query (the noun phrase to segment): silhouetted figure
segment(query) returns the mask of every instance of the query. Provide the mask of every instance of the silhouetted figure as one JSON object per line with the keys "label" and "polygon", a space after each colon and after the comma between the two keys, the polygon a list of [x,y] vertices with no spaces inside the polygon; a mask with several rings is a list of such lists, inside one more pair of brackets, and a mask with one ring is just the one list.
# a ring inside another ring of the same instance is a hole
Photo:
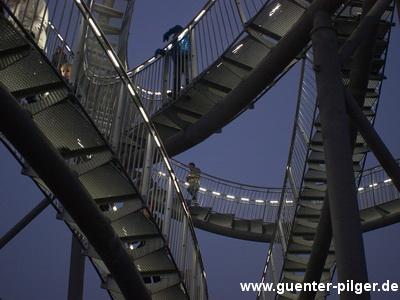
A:
{"label": "silhouetted figure", "polygon": [[46,2],[43,0],[9,0],[7,3],[10,5],[10,9],[18,20],[28,32],[30,32],[34,39],[42,50],[45,50],[45,46],[47,38],[46,31],[48,23],[48,10]]}
{"label": "silhouetted figure", "polygon": [[61,67],[65,64],[67,63],[67,57],[65,53],[62,50],[61,46],[57,46],[57,47],[54,54],[53,54],[51,62],[56,69],[61,72]]}
{"label": "silhouetted figure", "polygon": [[188,184],[187,190],[188,192],[192,197],[192,198],[189,204],[193,204],[196,205],[198,204],[197,195],[198,189],[199,191],[201,181],[200,180],[201,170],[198,168],[196,168],[195,164],[192,162],[188,164],[190,172],[186,177],[186,180]]}
{"label": "silhouetted figure", "polygon": [[[189,85],[190,79],[189,75],[190,73],[190,50],[189,39],[187,34],[173,42],[170,52],[171,57],[174,64],[172,94],[170,95],[174,98],[181,88],[181,78],[183,73],[185,80],[185,85]],[[168,41],[170,36],[173,35],[173,39],[177,37],[183,30],[182,26],[177,25],[168,30],[163,36],[163,42]],[[160,55],[165,55],[168,51],[158,48],[155,53],[155,56]]]}

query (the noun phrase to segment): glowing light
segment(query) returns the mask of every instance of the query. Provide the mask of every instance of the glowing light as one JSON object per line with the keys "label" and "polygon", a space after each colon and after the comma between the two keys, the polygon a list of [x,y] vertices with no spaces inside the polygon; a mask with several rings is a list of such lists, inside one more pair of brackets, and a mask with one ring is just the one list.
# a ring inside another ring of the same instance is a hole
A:
{"label": "glowing light", "polygon": [[161,147],[161,144],[157,136],[154,136],[154,140],[155,140],[157,146],[160,147]]}
{"label": "glowing light", "polygon": [[255,200],[256,203],[264,203],[264,201],[262,200]]}
{"label": "glowing light", "polygon": [[140,112],[145,120],[145,122],[147,122],[148,124],[149,120],[143,108],[144,107],[139,107]]}
{"label": "glowing light", "polygon": [[82,144],[80,139],[77,139],[77,141],[78,145],[82,148],[84,148],[84,145]]}
{"label": "glowing light", "polygon": [[241,48],[243,47],[243,44],[241,44],[237,46],[232,52],[233,53],[235,53],[236,54],[240,49]]}
{"label": "glowing light", "polygon": [[178,37],[177,40],[178,38],[178,42],[179,41],[185,36],[188,31],[187,27]]}
{"label": "glowing light", "polygon": [[279,2],[271,11],[269,14],[270,18],[274,13],[275,15],[275,13],[281,6],[281,5]]}
{"label": "glowing light", "polygon": [[131,84],[127,84],[129,85],[127,86],[129,91],[133,97],[134,95],[135,97],[135,93]]}
{"label": "glowing light", "polygon": [[387,183],[393,181],[391,179],[388,179],[384,180],[384,183]]}
{"label": "glowing light", "polygon": [[361,191],[365,189],[362,187],[357,189],[359,190],[357,191]]}
{"label": "glowing light", "polygon": [[178,191],[180,191],[179,187],[176,181],[173,181],[176,189]]}
{"label": "glowing light", "polygon": [[204,188],[199,188],[200,191],[206,192],[207,190]]}
{"label": "glowing light", "polygon": [[242,201],[249,201],[251,199],[247,198],[241,198]]}
{"label": "glowing light", "polygon": [[157,57],[152,57],[149,61],[148,59],[148,63],[149,63],[153,62],[156,58]]}
{"label": "glowing light", "polygon": [[108,55],[112,61],[115,67],[119,68],[119,64],[116,58],[111,50],[107,50]]}
{"label": "glowing light", "polygon": [[271,200],[270,203],[275,204],[279,203],[278,202],[277,200]]}
{"label": "glowing light", "polygon": [[227,198],[231,199],[235,199],[235,196],[229,195],[227,195]]}
{"label": "glowing light", "polygon": [[164,156],[164,161],[169,171],[173,170],[172,169],[167,157]]}
{"label": "glowing light", "polygon": [[216,195],[220,195],[220,193],[218,192],[213,191],[212,194]]}
{"label": "glowing light", "polygon": [[199,14],[194,20],[194,22],[196,22],[201,19],[201,18],[205,13],[207,11],[203,10],[199,13]]}
{"label": "glowing light", "polygon": [[101,34],[99,30],[92,19],[90,17],[88,20],[90,24],[90,25],[94,31],[97,36],[101,36]]}
{"label": "glowing light", "polygon": [[58,38],[62,41],[64,41],[63,37],[59,34],[57,34]]}

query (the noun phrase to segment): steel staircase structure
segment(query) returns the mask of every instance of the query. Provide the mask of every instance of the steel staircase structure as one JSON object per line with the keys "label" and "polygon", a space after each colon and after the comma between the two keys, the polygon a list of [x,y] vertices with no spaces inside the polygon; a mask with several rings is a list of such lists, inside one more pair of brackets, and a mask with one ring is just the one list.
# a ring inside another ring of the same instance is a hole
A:
{"label": "steel staircase structure", "polygon": [[[30,34],[14,19],[16,27],[1,14],[1,53],[2,61],[0,75],[3,112],[15,110],[11,121],[8,114],[2,116],[2,138],[23,166],[24,173],[32,178],[47,197],[52,200],[60,219],[64,220],[79,241],[86,254],[97,270],[103,285],[113,299],[208,299],[204,269],[189,213],[174,178],[173,171],[151,123],[144,134],[151,135],[157,148],[152,148],[151,158],[170,178],[168,185],[163,187],[165,193],[154,195],[141,193],[114,151],[106,132],[100,132],[97,126],[98,118],[88,115],[86,111],[91,112],[89,106],[83,107],[84,100],[96,96],[95,92],[90,92],[90,83],[101,84],[102,78],[109,83],[109,76],[115,78],[119,74],[118,90],[132,91],[125,99],[130,102],[137,122],[148,119],[124,72],[123,65],[92,15],[90,9],[79,0],[60,6],[55,3],[49,3],[49,24],[53,24],[52,31],[48,31],[46,52],[50,56],[54,51],[56,46],[66,41],[57,37],[67,37],[70,30],[84,30],[88,40],[84,53],[68,53],[67,60],[72,63],[71,57],[80,55],[84,63],[82,68],[77,68],[76,84],[69,83],[38,47]],[[166,209],[175,209],[173,218],[155,215],[151,206],[164,201],[168,202]],[[66,20],[75,26],[55,28],[55,19],[62,24]],[[73,37],[68,44],[70,48],[83,43]],[[21,122],[15,126],[10,126],[18,115]],[[5,6],[9,18],[14,18],[12,12]],[[84,84],[87,93],[78,93]],[[25,136],[24,142],[20,144],[21,136]],[[147,136],[147,144],[151,139]]]}
{"label": "steel staircase structure", "polygon": [[[321,215],[322,209],[328,186],[320,120],[316,97],[317,93],[313,60],[313,53],[310,49],[305,55],[303,66],[303,79],[294,130],[290,156],[285,181],[285,191],[281,199],[291,199],[297,204],[292,207],[282,206],[278,215],[273,241],[269,250],[269,255],[262,279],[263,282],[304,283],[313,245]],[[367,91],[363,103],[362,111],[372,125],[374,121],[376,108],[378,104],[383,75],[393,8],[389,6],[381,18],[377,35],[377,45],[373,56],[372,65],[368,79]],[[361,19],[362,3],[357,1],[350,1],[341,15],[336,18],[333,25],[337,32],[339,48],[343,45],[354,30]],[[365,157],[369,149],[363,138],[359,134],[355,142],[353,158],[354,177],[358,186],[361,179]],[[331,281],[335,266],[335,251],[333,243],[328,251],[320,282],[327,283]],[[280,295],[263,293],[259,293],[259,299],[300,299],[300,292],[286,291]],[[352,60],[342,65],[341,75],[344,86],[349,86]],[[328,292],[317,292],[314,299],[322,299],[328,296]],[[363,222],[369,213],[361,213]],[[388,211],[384,210],[380,216],[385,215]],[[358,191],[362,191],[365,187],[360,187]],[[374,188],[372,183],[368,188]],[[365,230],[368,226],[362,224]],[[376,213],[380,210],[372,210]]]}
{"label": "steel staircase structure", "polygon": [[[318,9],[325,8],[333,13],[339,8],[340,3],[297,1],[263,1],[258,4],[235,1],[210,1],[183,33],[191,37],[190,80],[178,94],[167,95],[173,90],[173,74],[170,57],[152,58],[130,72],[125,71],[126,46],[124,38],[134,1],[107,1],[88,7],[79,0],[62,7],[76,27],[54,28],[48,32],[48,45],[46,54],[39,49],[28,33],[16,29],[2,16],[0,80],[4,86],[1,93],[10,107],[30,124],[31,133],[43,137],[45,152],[55,156],[54,161],[65,160],[66,169],[61,173],[76,178],[83,194],[82,203],[105,230],[119,239],[112,250],[134,263],[126,268],[143,293],[149,292],[151,299],[208,299],[205,276],[193,226],[232,237],[271,243],[267,261],[274,264],[272,269],[267,267],[262,279],[272,282],[300,282],[305,272],[326,191],[326,176],[320,124],[316,102],[312,71],[313,54],[310,49],[303,57],[298,54],[308,43],[309,17]],[[202,183],[209,182],[200,191],[200,205],[188,207],[184,199],[184,175],[188,170],[176,161],[171,164],[168,158],[200,142],[248,109],[300,58],[303,62],[303,81],[284,189],[248,187],[203,176]],[[79,208],[68,196],[68,191],[53,185],[51,176],[41,164],[51,168],[36,152],[29,154],[28,144],[20,144],[15,130],[2,124],[2,140],[23,166],[25,174],[31,177],[54,204],[59,216],[79,239],[86,254],[96,268],[109,295],[116,299],[132,299],[131,287],[117,276],[122,270],[113,260],[106,242],[90,234],[91,228],[77,212]],[[362,177],[363,164],[368,148],[362,138],[358,136],[353,157],[355,177],[359,183],[359,206],[364,231],[398,222],[398,192],[381,171],[374,170]],[[363,111],[373,124],[379,98],[392,13],[391,7],[382,17]],[[337,11],[334,24],[343,45],[359,22],[361,1],[349,1]],[[75,61],[71,84],[65,81],[46,57],[51,55],[60,43],[67,52],[68,62]],[[322,282],[330,282],[335,263],[334,248],[331,247],[322,277]],[[57,39],[57,35],[65,36],[79,29],[85,31],[88,37],[86,43],[74,37],[68,41]],[[350,61],[342,66],[343,82],[347,86],[352,65]],[[289,39],[298,36],[299,45],[279,55]],[[277,298],[297,300],[298,294],[285,292]],[[49,4],[50,18],[60,14],[56,4]],[[39,101],[29,104],[24,103],[24,99],[35,95]],[[245,95],[244,86],[255,81],[252,91]],[[382,179],[362,182],[372,174],[378,174]],[[272,71],[259,79],[267,65]],[[223,20],[231,26],[217,26]],[[319,294],[316,298],[324,298],[327,294]],[[210,15],[217,16],[210,24]],[[76,54],[68,51],[77,48]],[[174,47],[172,42],[166,49]]]}

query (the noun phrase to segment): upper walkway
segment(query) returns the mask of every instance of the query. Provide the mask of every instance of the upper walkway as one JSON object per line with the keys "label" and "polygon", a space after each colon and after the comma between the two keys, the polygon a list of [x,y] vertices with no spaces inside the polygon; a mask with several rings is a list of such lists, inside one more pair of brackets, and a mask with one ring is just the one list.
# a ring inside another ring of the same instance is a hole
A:
{"label": "upper walkway", "polygon": [[[229,181],[203,173],[200,178],[201,184],[198,194],[198,206],[191,205],[189,209],[195,226],[201,229],[230,237],[263,242],[270,242],[276,220],[279,205],[283,198],[283,188],[258,187]],[[358,193],[358,203],[360,210],[360,217],[362,221],[363,230],[367,231],[397,223],[400,219],[400,194],[380,165],[364,171],[361,178]],[[188,167],[178,162],[173,160],[173,166],[183,191],[189,186],[185,179],[189,171]],[[321,210],[322,204],[319,200],[319,193],[309,195],[310,199],[314,199]],[[286,207],[297,207],[294,200],[283,200]],[[298,213],[305,215],[313,212],[310,208],[302,207]],[[153,178],[164,179],[163,174],[153,169]],[[184,192],[185,199],[190,199],[188,192]]]}

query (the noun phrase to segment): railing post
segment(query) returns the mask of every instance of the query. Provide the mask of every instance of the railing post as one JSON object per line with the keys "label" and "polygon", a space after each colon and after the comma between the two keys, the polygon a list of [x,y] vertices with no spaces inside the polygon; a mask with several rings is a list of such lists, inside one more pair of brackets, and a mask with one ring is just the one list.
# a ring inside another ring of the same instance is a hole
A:
{"label": "railing post", "polygon": [[144,163],[140,184],[140,190],[141,194],[147,202],[149,200],[147,196],[148,196],[150,183],[151,173],[152,163],[154,144],[152,140],[152,136],[149,132],[147,136],[146,146],[146,150]]}
{"label": "railing post", "polygon": [[191,83],[196,76],[197,78],[197,73],[196,54],[196,49],[195,34],[194,27],[191,27],[189,30],[189,36],[190,48],[189,46],[190,54],[190,60],[189,58],[190,64],[190,81]]}
{"label": "railing post", "polygon": [[74,87],[77,83],[77,78],[78,72],[82,63],[84,55],[84,46],[86,42],[85,35],[86,37],[87,29],[87,22],[85,18],[82,18],[79,31],[79,35],[75,55],[74,53],[73,65],[70,76],[70,82]]}
{"label": "railing post", "polygon": [[185,269],[186,250],[187,246],[188,225],[188,220],[184,215],[183,219],[182,240],[180,255],[179,264],[179,269],[182,271],[186,270]]}
{"label": "railing post", "polygon": [[235,3],[237,7],[240,18],[241,18],[242,24],[245,24],[247,22],[246,19],[242,6],[240,2],[240,0],[235,0]]}
{"label": "railing post", "polygon": [[[285,254],[287,250],[287,244],[286,242],[284,230],[283,230],[281,218],[279,218],[278,221],[279,233],[281,237],[281,242],[283,250],[284,255]],[[282,203],[281,205],[283,205]],[[282,200],[283,202],[283,199]]]}
{"label": "railing post", "polygon": [[170,56],[168,52],[167,53],[162,59],[164,60],[163,69],[163,74],[162,93],[162,99],[167,99],[167,95],[168,87],[170,86],[169,82],[170,74]]}
{"label": "railing post", "polygon": [[174,188],[171,177],[169,177],[168,182],[168,186],[166,202],[165,213],[164,223],[163,230],[163,234],[166,240],[169,240],[169,236],[171,220],[172,211],[173,199],[173,194]]}
{"label": "railing post", "polygon": [[191,286],[191,290],[192,298],[194,299],[198,299],[197,294],[196,296],[197,282],[197,277],[198,279],[197,272],[197,264],[198,258],[197,251],[196,247],[193,247],[192,256],[192,264],[190,272],[191,272],[191,278],[190,282]]}
{"label": "railing post", "polygon": [[116,114],[114,115],[112,127],[112,136],[111,140],[112,146],[115,152],[118,152],[119,148],[119,144],[120,142],[123,124],[123,119],[126,106],[126,90],[122,84],[119,89],[119,94]]}

